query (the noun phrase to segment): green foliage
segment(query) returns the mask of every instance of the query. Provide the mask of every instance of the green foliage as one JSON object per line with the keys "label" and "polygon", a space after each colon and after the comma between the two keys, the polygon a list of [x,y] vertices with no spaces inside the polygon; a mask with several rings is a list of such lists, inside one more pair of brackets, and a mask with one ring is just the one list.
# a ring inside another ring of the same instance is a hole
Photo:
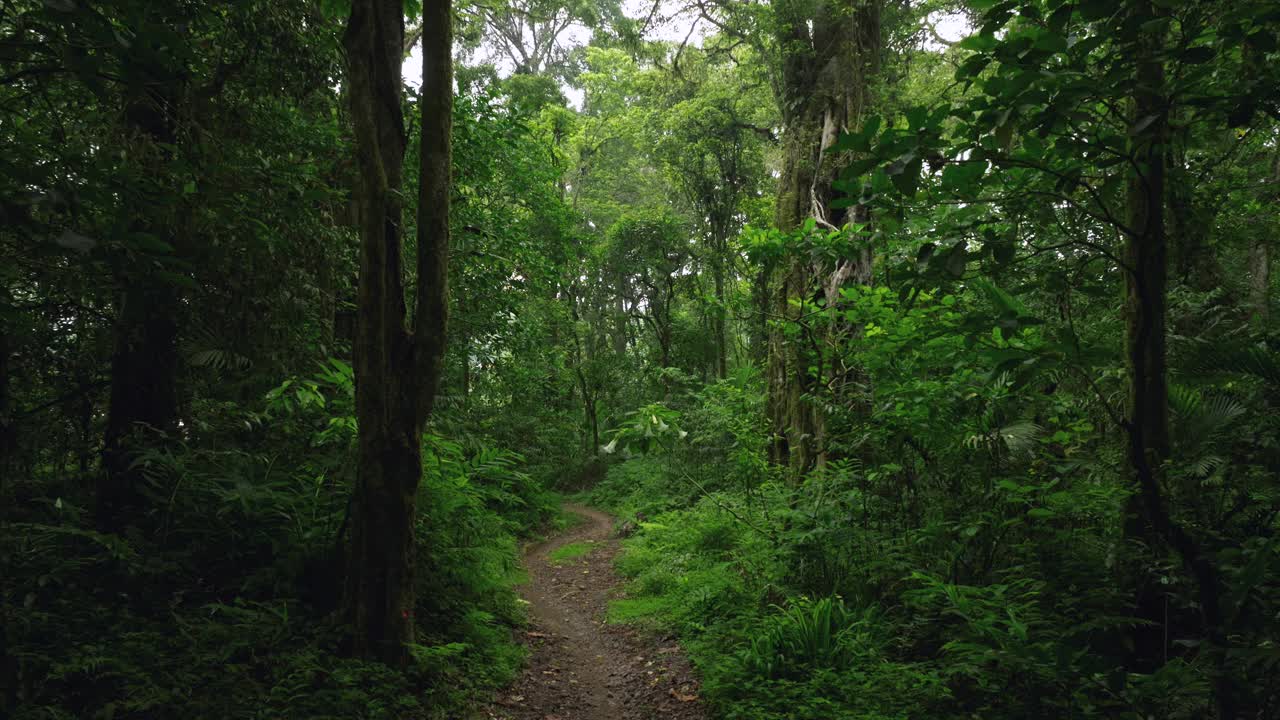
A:
{"label": "green foliage", "polygon": [[570,561],[586,556],[595,550],[595,546],[589,542],[576,542],[564,545],[554,550],[548,554],[548,560],[554,564],[564,564]]}
{"label": "green foliage", "polygon": [[[1115,574],[1128,489],[1114,474],[1119,452],[1100,433],[1110,378],[1075,384],[1080,367],[1098,357],[1060,344],[1055,329],[1031,321],[1037,306],[988,282],[902,296],[885,288],[849,288],[834,318],[862,330],[842,340],[878,397],[875,415],[863,417],[826,406],[829,460],[794,486],[782,485],[762,456],[767,445],[759,387],[750,381],[717,383],[686,399],[679,415],[644,407],[618,438],[659,437],[662,424],[673,429],[663,442],[635,446],[646,453],[613,466],[591,500],[644,519],[617,564],[633,583],[610,611],[610,619],[676,629],[703,674],[704,695],[722,717],[868,717],[964,716],[1191,717],[1204,714],[1213,671],[1210,659],[1190,651],[1145,672],[1126,669],[1123,639],[1148,622],[1135,617]],[[1171,397],[1181,478],[1215,487],[1233,431],[1246,417],[1238,382],[1215,390],[1175,390]],[[1162,557],[1170,616],[1195,613],[1193,602]],[[1250,551],[1254,572],[1272,559]]]}
{"label": "green foliage", "polygon": [[[403,671],[344,658],[340,587],[357,436],[351,345],[359,328],[351,97],[340,46],[348,0],[155,3],[17,0],[0,18],[0,560],[0,715],[17,718],[456,717],[519,670],[518,540],[564,524],[551,490],[576,491],[634,527],[617,564],[631,581],[607,617],[679,636],[702,674],[701,697],[723,718],[1215,718],[1231,710],[1211,700],[1232,695],[1237,717],[1280,717],[1279,673],[1280,345],[1274,308],[1280,16],[1268,0],[985,0],[855,4],[879,16],[875,62],[814,64],[815,41],[851,25],[841,2],[699,3],[698,31],[680,43],[644,38],[674,20],[663,3],[632,19],[618,2],[520,0],[459,6],[447,364],[424,446],[416,535],[417,642]],[[1152,138],[1166,161],[1169,446],[1155,487],[1168,522],[1153,516],[1133,477],[1121,289],[1132,275],[1128,213]],[[172,391],[164,427],[134,427],[128,457],[134,502],[113,524],[102,517],[105,436],[113,410],[156,388]],[[120,357],[155,334],[172,365],[140,378],[121,370]],[[843,129],[797,111],[807,98],[853,98],[859,109]],[[414,235],[420,127],[406,126],[405,232]],[[791,169],[805,175],[794,230],[771,226]],[[1135,93],[1159,93],[1159,114],[1132,116]],[[1143,57],[1164,68],[1158,88],[1135,81]],[[574,543],[551,555],[568,563],[593,548]]]}
{"label": "green foliage", "polygon": [[418,556],[420,643],[413,651],[415,664],[406,674],[375,664],[341,659],[335,652],[342,633],[330,614],[339,601],[341,562],[335,551],[351,482],[352,421],[350,367],[332,360],[314,377],[286,381],[268,394],[263,411],[245,414],[243,423],[257,429],[257,442],[242,449],[212,450],[179,445],[138,455],[154,513],[144,527],[124,536],[97,532],[84,525],[90,516],[70,498],[46,498],[25,522],[7,522],[1,537],[5,583],[6,645],[23,678],[14,717],[80,716],[161,717],[447,717],[482,690],[508,681],[522,662],[522,650],[510,640],[510,629],[524,618],[512,586],[517,579],[515,534],[530,532],[552,513],[553,500],[520,469],[520,456],[482,445],[472,448],[434,437],[427,445],[418,534],[425,550]]}
{"label": "green foliage", "polygon": [[856,617],[839,597],[826,597],[815,601],[803,598],[787,609],[778,608],[778,613],[761,633],[751,638],[751,645],[744,651],[743,664],[753,674],[769,678],[801,678],[817,669],[848,670],[856,660],[858,642],[855,638],[859,627]]}

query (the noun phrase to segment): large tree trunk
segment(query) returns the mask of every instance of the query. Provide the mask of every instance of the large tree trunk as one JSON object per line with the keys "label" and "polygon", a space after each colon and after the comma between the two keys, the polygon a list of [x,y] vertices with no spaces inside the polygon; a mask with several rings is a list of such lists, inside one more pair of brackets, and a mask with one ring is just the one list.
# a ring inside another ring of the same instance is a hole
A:
{"label": "large tree trunk", "polygon": [[157,433],[171,433],[175,428],[178,414],[176,380],[178,362],[177,341],[178,330],[174,312],[178,303],[177,293],[161,279],[133,278],[124,293],[116,328],[115,348],[112,359],[109,412],[106,423],[103,455],[105,470],[97,487],[96,508],[100,526],[116,530],[125,515],[138,505],[139,469],[133,467],[133,454],[141,447],[143,438],[155,439]]}
{"label": "large tree trunk", "polygon": [[[1224,658],[1226,639],[1221,629],[1220,580],[1212,559],[1195,538],[1171,516],[1164,495],[1164,468],[1170,452],[1166,338],[1168,247],[1165,219],[1168,112],[1164,71],[1159,55],[1163,39],[1157,35],[1138,40],[1131,122],[1139,130],[1132,137],[1134,161],[1127,188],[1127,234],[1123,257],[1125,272],[1126,367],[1130,376],[1125,427],[1128,438],[1127,460],[1136,488],[1125,530],[1155,548],[1165,544],[1173,548],[1196,583],[1201,615],[1209,641],[1207,649]],[[1135,633],[1135,651],[1140,662],[1159,665],[1165,653],[1163,638],[1143,627]],[[1219,720],[1232,720],[1236,715],[1233,691],[1220,663],[1215,689]],[[1148,582],[1142,582],[1138,602],[1138,615],[1163,623],[1153,599],[1158,597]],[[1150,17],[1154,12],[1149,1],[1141,0],[1131,9],[1137,16]]]}
{"label": "large tree trunk", "polygon": [[447,274],[452,100],[451,9],[449,2],[428,3],[424,10],[424,62],[422,96],[422,161],[418,235],[419,249],[415,333],[407,331],[402,264],[402,172],[406,140],[401,107],[401,71],[404,35],[402,4],[397,0],[356,0],[344,41],[348,53],[350,94],[360,172],[359,188],[361,245],[358,331],[354,348],[359,469],[352,507],[344,605],[351,628],[351,653],[400,666],[408,660],[408,644],[414,641],[414,573],[416,497],[421,477],[421,437],[442,372],[447,314]]}
{"label": "large tree trunk", "polygon": [[[140,448],[175,429],[178,417],[177,373],[178,369],[178,311],[182,301],[174,284],[149,270],[156,262],[155,258],[134,265],[119,278],[124,287],[118,309],[111,369],[110,402],[105,427],[103,453],[104,470],[97,486],[95,511],[100,528],[116,531],[139,504],[140,469],[134,466],[133,456]],[[183,78],[180,74],[157,77],[147,90],[129,102],[124,113],[130,136],[158,174],[167,173],[173,147],[178,141],[178,106]],[[173,229],[162,213],[158,216],[143,198],[133,198],[125,204],[131,233],[149,235],[175,246]]]}
{"label": "large tree trunk", "polygon": [[[779,102],[784,122],[783,161],[774,220],[779,230],[793,230],[810,217],[823,226],[838,227],[847,221],[844,211],[831,207],[836,194],[832,186],[844,160],[828,151],[841,132],[855,130],[870,107],[870,83],[878,69],[881,49],[879,0],[861,0],[853,5],[823,0],[810,18],[807,4],[791,1],[776,3],[780,45],[790,49],[784,54]],[[769,351],[769,409],[774,439],[770,454],[774,462],[787,462],[795,479],[816,465],[824,455],[825,417],[806,396],[817,391],[827,378],[821,355],[826,332],[802,326],[802,332],[787,338],[772,332]],[[808,303],[832,297],[846,281],[869,281],[872,257],[868,249],[829,268],[811,265],[805,257],[794,258],[782,272],[772,313],[798,325]]]}

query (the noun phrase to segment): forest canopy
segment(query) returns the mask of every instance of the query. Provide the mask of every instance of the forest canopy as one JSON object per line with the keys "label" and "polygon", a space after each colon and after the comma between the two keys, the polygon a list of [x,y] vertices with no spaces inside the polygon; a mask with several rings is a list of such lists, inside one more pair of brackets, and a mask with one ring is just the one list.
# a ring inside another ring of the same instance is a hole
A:
{"label": "forest canopy", "polygon": [[[1273,266],[1280,240],[1280,5],[1265,0],[0,0],[0,716],[34,718],[861,718],[1277,718],[1280,709],[1280,331]],[[548,632],[548,611],[580,616],[581,633]],[[553,685],[560,706],[543,706],[527,688]],[[606,636],[617,654],[580,664]],[[622,656],[651,651],[657,671]]]}

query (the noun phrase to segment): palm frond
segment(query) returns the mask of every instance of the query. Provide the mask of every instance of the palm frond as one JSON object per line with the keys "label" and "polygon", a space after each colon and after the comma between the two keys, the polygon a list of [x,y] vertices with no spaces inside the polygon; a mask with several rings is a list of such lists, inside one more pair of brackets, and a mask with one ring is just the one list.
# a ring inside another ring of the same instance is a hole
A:
{"label": "palm frond", "polygon": [[1252,377],[1270,384],[1280,385],[1280,355],[1261,344],[1245,343],[1224,343],[1205,341],[1192,341],[1182,349],[1179,370],[1180,374],[1198,376],[1230,375]]}

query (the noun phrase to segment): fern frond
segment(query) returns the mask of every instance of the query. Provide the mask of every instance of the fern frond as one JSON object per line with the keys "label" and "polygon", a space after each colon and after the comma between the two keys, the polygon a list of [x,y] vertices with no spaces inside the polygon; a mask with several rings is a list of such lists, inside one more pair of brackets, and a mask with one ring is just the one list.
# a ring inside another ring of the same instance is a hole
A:
{"label": "fern frond", "polygon": [[1270,384],[1280,385],[1280,355],[1261,344],[1224,344],[1205,341],[1188,343],[1183,356],[1180,371],[1194,375],[1231,375],[1253,377]]}

